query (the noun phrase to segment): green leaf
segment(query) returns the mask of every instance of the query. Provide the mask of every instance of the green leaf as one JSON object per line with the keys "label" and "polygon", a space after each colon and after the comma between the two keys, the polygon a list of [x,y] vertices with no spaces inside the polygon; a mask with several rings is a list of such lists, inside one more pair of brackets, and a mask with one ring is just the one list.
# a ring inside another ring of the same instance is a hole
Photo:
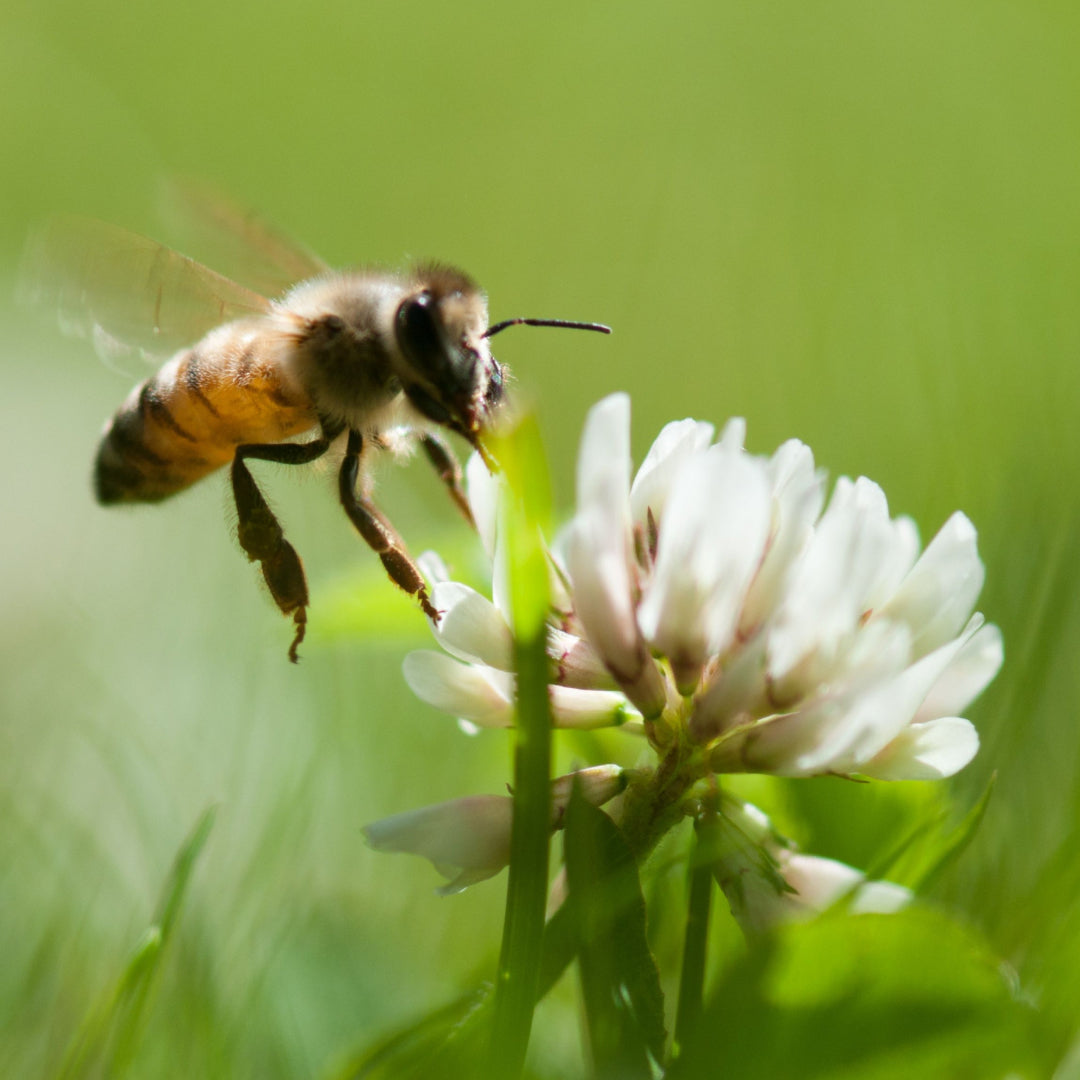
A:
{"label": "green leaf", "polygon": [[646,913],[635,860],[622,835],[610,818],[575,791],[567,808],[564,846],[569,893],[566,903],[576,927],[580,973],[595,1075],[602,1078],[651,1077],[650,1058],[661,1062],[665,1045],[664,1003],[657,970],[646,937]]}
{"label": "green leaf", "polygon": [[119,1077],[127,1071],[143,1029],[146,1007],[168,943],[180,914],[196,861],[210,833],[216,812],[211,806],[202,815],[176,855],[152,922],[144,932],[110,994],[99,1003],[84,1020],[65,1056],[58,1075],[61,1080],[85,1075],[99,1061],[105,1075]]}
{"label": "green leaf", "polygon": [[1033,1013],[1012,997],[997,961],[974,933],[934,911],[913,909],[894,915],[828,916],[804,925],[787,926],[727,972],[706,1008],[702,1024],[670,1072],[671,1080],[720,1075],[752,1080],[789,1076],[851,1080],[901,1080],[912,1076],[929,1077],[1031,1075]]}
{"label": "green leaf", "polygon": [[687,1042],[691,1033],[697,1026],[701,1017],[707,952],[708,929],[712,897],[713,869],[707,856],[713,844],[702,841],[702,822],[696,822],[694,843],[687,869],[687,909],[675,1033],[676,1050]]}

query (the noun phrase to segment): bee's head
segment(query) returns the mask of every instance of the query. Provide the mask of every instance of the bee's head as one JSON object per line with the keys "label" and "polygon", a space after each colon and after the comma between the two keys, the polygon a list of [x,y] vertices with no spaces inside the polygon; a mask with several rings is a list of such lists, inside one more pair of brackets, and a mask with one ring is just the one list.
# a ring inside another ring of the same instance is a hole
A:
{"label": "bee's head", "polygon": [[424,416],[464,436],[482,455],[486,453],[479,439],[492,422],[505,396],[505,371],[490,353],[488,338],[513,325],[526,325],[568,328],[611,333],[610,328],[598,323],[536,318],[511,318],[488,327],[486,299],[475,283],[461,271],[438,265],[421,268],[416,275],[416,289],[400,303],[395,316],[395,338],[406,363],[399,375],[405,395]]}
{"label": "bee's head", "polygon": [[458,433],[476,445],[504,397],[504,372],[491,353],[484,335],[487,327],[486,299],[475,283],[460,271],[438,266],[423,268],[417,275],[418,287],[400,303],[395,316],[395,338],[406,363],[400,374],[403,391],[416,409],[426,417]]}

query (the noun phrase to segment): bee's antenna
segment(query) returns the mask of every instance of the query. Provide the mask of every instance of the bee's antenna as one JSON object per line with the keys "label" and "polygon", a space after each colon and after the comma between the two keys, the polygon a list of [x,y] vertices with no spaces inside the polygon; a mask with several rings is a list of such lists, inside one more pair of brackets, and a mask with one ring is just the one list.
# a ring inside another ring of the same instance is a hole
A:
{"label": "bee's antenna", "polygon": [[523,318],[511,318],[498,323],[490,327],[481,337],[489,338],[509,327],[519,325],[566,328],[593,331],[608,334],[612,332],[611,328],[603,324],[588,322],[580,322],[555,319]]}

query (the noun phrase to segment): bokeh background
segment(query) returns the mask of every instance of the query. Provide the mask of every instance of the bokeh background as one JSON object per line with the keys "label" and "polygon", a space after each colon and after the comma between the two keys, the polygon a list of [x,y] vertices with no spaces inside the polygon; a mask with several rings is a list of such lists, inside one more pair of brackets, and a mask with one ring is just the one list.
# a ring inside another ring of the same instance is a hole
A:
{"label": "bokeh background", "polygon": [[[156,206],[162,178],[187,174],[217,185],[339,264],[436,257],[464,265],[488,288],[493,314],[602,319],[616,327],[613,338],[520,329],[499,338],[497,351],[541,416],[560,511],[569,510],[577,437],[588,405],[616,388],[632,392],[637,454],[669,418],[747,416],[750,448],[766,453],[790,435],[805,439],[832,474],[871,475],[928,538],[957,506],[977,523],[989,577],[980,607],[1005,631],[1006,670],[972,712],[984,738],[981,756],[948,790],[957,816],[999,775],[983,829],[930,898],[985,934],[1041,1017],[1047,1071],[1069,1051],[1080,1000],[1077,482],[1080,459],[1080,75],[1076,5],[1037,0],[725,3],[351,4],[8,0],[0,14],[0,339],[3,485],[0,508],[0,1075],[54,1075],[84,1018],[108,998],[149,920],[181,841],[207,806],[217,807],[132,1065],[133,1075],[279,1078],[330,1075],[363,1046],[490,976],[497,955],[504,878],[443,900],[427,863],[369,852],[358,830],[365,821],[446,797],[500,790],[510,774],[509,741],[497,732],[473,739],[412,697],[399,674],[402,655],[428,641],[423,619],[388,587],[334,502],[331,476],[260,469],[313,582],[312,631],[298,669],[284,662],[289,633],[234,543],[226,482],[217,476],[165,506],[109,513],[93,505],[87,477],[99,428],[143,370],[110,370],[86,344],[61,338],[49,313],[18,310],[9,299],[27,229],[56,212],[85,213],[169,240]],[[763,793],[808,850],[868,866],[938,791],[816,780]],[[429,473],[417,464],[380,474],[381,502],[416,551],[436,547],[465,575],[478,572],[472,545]],[[542,1010],[530,1066],[538,1076],[575,1076],[577,1047],[571,995]],[[632,745],[560,742],[560,763],[635,758]]]}

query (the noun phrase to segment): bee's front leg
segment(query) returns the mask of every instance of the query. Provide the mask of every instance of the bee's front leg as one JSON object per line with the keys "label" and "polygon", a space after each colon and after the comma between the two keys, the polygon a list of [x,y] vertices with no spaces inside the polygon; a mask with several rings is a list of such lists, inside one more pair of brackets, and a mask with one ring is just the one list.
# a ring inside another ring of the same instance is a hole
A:
{"label": "bee's front leg", "polygon": [[350,429],[346,451],[339,475],[339,490],[342,506],[364,540],[379,556],[391,579],[406,592],[416,597],[422,609],[427,616],[437,622],[440,614],[432,604],[422,575],[406,551],[403,543],[393,527],[369,499],[357,493],[360,455],[364,440],[359,432]]}
{"label": "bee's front leg", "polygon": [[275,602],[284,615],[292,615],[296,633],[289,649],[289,659],[296,664],[298,660],[297,648],[305,636],[309,598],[306,579],[299,555],[285,538],[279,522],[262,495],[245,463],[246,458],[289,464],[305,464],[315,460],[326,452],[334,435],[325,431],[321,437],[308,443],[249,444],[238,447],[231,468],[231,480],[238,517],[238,540],[249,559],[260,563],[263,576]]}
{"label": "bee's front leg", "polygon": [[446,487],[452,499],[468,523],[475,529],[475,522],[462,482],[463,476],[461,466],[449,445],[437,434],[428,432],[421,437],[421,444],[429,460],[436,470],[440,479]]}

